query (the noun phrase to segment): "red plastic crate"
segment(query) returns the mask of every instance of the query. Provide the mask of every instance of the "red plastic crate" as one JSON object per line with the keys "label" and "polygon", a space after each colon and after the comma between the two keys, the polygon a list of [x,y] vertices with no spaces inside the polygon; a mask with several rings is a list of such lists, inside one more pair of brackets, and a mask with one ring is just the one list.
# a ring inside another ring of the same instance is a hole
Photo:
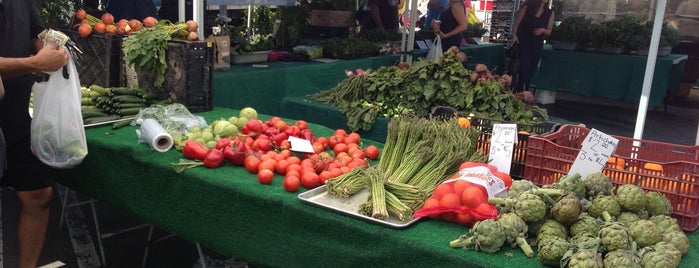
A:
{"label": "red plastic crate", "polygon": [[[533,134],[544,134],[554,132],[560,124],[548,122],[544,122],[542,123],[529,125],[525,124],[517,124],[519,132],[518,135],[518,141],[514,148],[512,162],[511,160],[510,176],[514,179],[523,179],[525,170],[527,145],[529,137]],[[512,123],[510,122],[478,117],[470,117],[471,126],[480,130],[482,134],[479,137],[477,145],[477,149],[481,150],[484,154],[489,155],[490,141],[492,133],[493,124],[500,123]],[[523,131],[528,133],[521,132]]]}
{"label": "red plastic crate", "polygon": [[[687,146],[653,141],[641,140],[621,136],[611,135],[619,140],[615,153],[609,160],[602,172],[611,178],[615,186],[622,184],[635,184],[647,191],[657,191],[663,193],[669,199],[673,206],[673,212],[672,216],[676,218],[681,228],[686,231],[694,231],[699,224],[699,146]],[[553,183],[568,172],[578,154],[582,141],[590,130],[584,127],[573,125],[563,125],[555,132],[545,135],[533,135],[529,137],[526,154],[526,162],[524,178],[531,181],[540,186]]]}

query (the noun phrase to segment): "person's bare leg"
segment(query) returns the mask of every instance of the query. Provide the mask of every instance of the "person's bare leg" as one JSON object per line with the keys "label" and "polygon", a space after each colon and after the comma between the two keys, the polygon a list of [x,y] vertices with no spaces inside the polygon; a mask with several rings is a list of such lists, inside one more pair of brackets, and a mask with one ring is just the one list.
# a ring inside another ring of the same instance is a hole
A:
{"label": "person's bare leg", "polygon": [[49,187],[32,191],[17,191],[17,194],[22,204],[19,217],[18,229],[19,253],[19,268],[33,268],[37,267],[37,263],[43,246],[49,220],[49,210],[51,201],[53,197],[52,188]]}

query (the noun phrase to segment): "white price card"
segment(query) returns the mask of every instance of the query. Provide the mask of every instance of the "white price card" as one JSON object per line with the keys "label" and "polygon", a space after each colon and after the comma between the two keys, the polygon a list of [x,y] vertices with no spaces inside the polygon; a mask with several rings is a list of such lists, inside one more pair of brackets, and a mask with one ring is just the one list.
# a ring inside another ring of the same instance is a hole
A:
{"label": "white price card", "polygon": [[501,172],[510,173],[511,164],[513,155],[514,147],[517,142],[517,124],[493,124],[492,134],[489,151],[489,157],[490,161],[489,164],[494,166]]}
{"label": "white price card", "polygon": [[617,147],[619,140],[593,128],[590,131],[582,142],[580,150],[575,160],[568,173],[569,174],[579,173],[584,178],[589,174],[602,171],[608,160]]}
{"label": "white price card", "polygon": [[291,145],[290,151],[291,150],[292,151],[308,153],[314,153],[313,147],[312,146],[311,141],[304,139],[299,138],[292,136],[291,135],[288,139]]}

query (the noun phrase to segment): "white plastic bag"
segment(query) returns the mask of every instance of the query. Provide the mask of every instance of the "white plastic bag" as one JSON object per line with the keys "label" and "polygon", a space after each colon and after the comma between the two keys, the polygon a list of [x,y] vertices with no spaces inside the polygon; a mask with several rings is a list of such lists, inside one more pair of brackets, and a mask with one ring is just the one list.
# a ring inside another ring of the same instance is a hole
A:
{"label": "white plastic bag", "polygon": [[[81,111],[81,91],[79,78],[72,57],[66,66],[50,74],[49,81],[35,83],[33,87],[33,117],[31,125],[31,146],[34,153],[43,163],[56,168],[71,168],[81,163],[83,159],[88,153],[84,128]],[[66,73],[68,78],[63,77]]]}
{"label": "white plastic bag", "polygon": [[435,36],[431,47],[426,56],[426,59],[434,61],[434,60],[443,56],[443,52],[441,43],[441,39],[439,36]]}

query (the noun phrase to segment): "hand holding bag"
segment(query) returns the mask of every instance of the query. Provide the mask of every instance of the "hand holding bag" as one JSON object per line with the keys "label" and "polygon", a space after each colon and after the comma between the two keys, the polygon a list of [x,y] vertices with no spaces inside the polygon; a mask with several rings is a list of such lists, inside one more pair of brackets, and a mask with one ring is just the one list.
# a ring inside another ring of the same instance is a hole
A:
{"label": "hand holding bag", "polygon": [[441,43],[441,39],[439,36],[435,36],[435,37],[433,41],[432,46],[426,56],[426,59],[434,61],[434,60],[443,56],[443,52]]}
{"label": "hand holding bag", "polygon": [[31,147],[34,153],[43,163],[56,168],[71,168],[78,165],[88,153],[84,128],[81,111],[81,90],[79,78],[72,57],[68,64],[61,69],[51,73],[48,81],[35,83],[33,87],[33,118],[31,124]]}

